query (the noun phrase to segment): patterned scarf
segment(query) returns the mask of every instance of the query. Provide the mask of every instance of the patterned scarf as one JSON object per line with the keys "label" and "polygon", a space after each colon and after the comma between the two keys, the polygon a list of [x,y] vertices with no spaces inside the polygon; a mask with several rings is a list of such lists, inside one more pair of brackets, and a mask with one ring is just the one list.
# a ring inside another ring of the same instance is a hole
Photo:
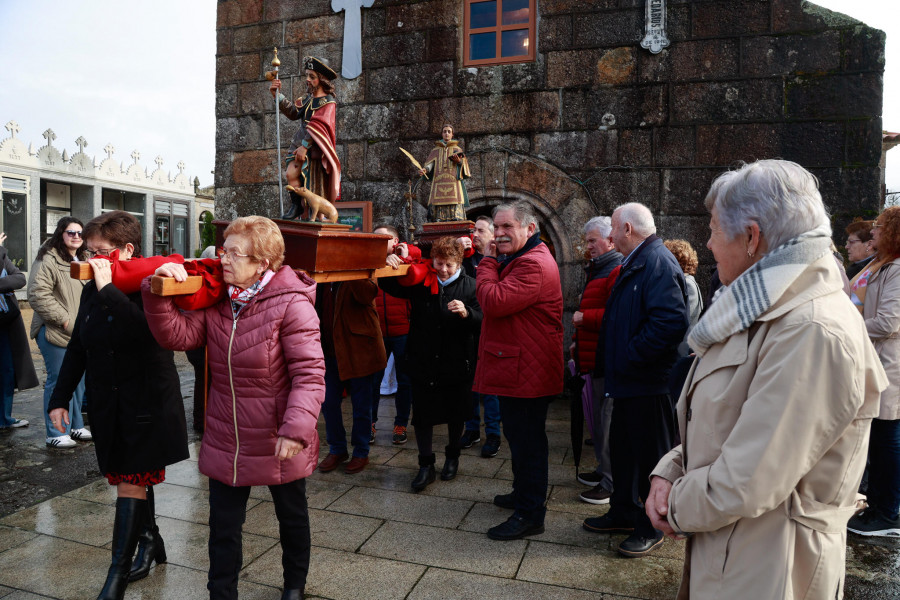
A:
{"label": "patterned scarf", "polygon": [[830,231],[826,225],[796,236],[770,252],[744,272],[730,286],[724,286],[718,290],[709,308],[690,333],[688,339],[690,346],[701,358],[710,347],[747,328],[761,315],[770,309],[809,265],[830,252]]}
{"label": "patterned scarf", "polygon": [[262,276],[252,285],[247,290],[233,285],[229,285],[228,289],[233,311],[235,318],[241,311],[265,286],[274,276],[274,272],[270,270],[266,270]]}
{"label": "patterned scarf", "polygon": [[861,272],[856,275],[850,283],[851,294],[850,298],[861,314],[863,312],[868,283],[872,277],[883,265],[893,259],[890,258],[880,259],[876,258],[869,263]]}

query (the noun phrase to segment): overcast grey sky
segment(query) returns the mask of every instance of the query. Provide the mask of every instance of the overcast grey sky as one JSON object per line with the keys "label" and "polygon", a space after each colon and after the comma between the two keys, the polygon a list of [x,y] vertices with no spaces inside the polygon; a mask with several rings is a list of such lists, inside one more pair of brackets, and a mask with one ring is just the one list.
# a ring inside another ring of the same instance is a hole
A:
{"label": "overcast grey sky", "polygon": [[[161,155],[165,161],[163,168],[175,176],[179,160],[186,162],[186,175],[199,177],[201,185],[211,185],[215,148],[215,0],[77,0],[0,0],[0,75],[0,128],[12,119],[20,124],[19,138],[37,148],[45,143],[42,134],[50,127],[56,134],[55,147],[77,153],[76,139],[81,135],[89,142],[85,152],[98,159],[107,157],[103,149],[109,142],[116,148],[115,158],[127,166],[132,163],[131,154],[136,148],[141,154],[140,164],[155,169],[154,158]],[[0,140],[9,134],[0,129]]]}
{"label": "overcast grey sky", "polygon": [[[0,126],[15,119],[21,127],[18,137],[39,147],[44,144],[42,133],[50,127],[57,134],[56,147],[76,152],[75,138],[83,135],[88,142],[87,153],[102,159],[107,142],[115,145],[117,161],[131,164],[130,153],[137,148],[141,154],[141,164],[151,167],[157,154],[165,159],[164,168],[175,174],[177,161],[184,160],[189,177],[198,176],[202,185],[211,185],[215,146],[214,84],[215,70],[215,26],[217,1],[211,0],[155,0],[151,2],[130,0],[0,0],[0,23],[4,23],[0,41]],[[883,128],[900,133],[900,0],[818,0],[818,4],[851,16],[888,32]],[[900,190],[900,148],[888,152],[888,189]],[[0,140],[8,134],[0,129]]]}

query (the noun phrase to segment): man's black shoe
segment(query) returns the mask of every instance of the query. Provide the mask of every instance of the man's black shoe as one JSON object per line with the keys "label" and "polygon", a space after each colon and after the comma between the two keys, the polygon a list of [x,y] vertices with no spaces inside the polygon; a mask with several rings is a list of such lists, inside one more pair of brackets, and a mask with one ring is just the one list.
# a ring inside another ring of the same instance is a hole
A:
{"label": "man's black shoe", "polygon": [[481,441],[480,431],[476,430],[466,430],[461,437],[459,444],[461,449],[470,448],[472,445]]}
{"label": "man's black shoe", "polygon": [[505,522],[488,530],[487,534],[490,539],[504,541],[516,540],[528,536],[540,534],[544,532],[544,525],[534,523],[522,517],[513,515]]}
{"label": "man's black shoe", "polygon": [[583,523],[583,527],[585,530],[597,533],[615,534],[626,533],[633,533],[634,528],[631,523],[612,517],[608,514],[598,517],[586,518]]}
{"label": "man's black shoe", "polygon": [[491,434],[487,434],[485,444],[482,446],[481,453],[482,458],[491,458],[497,456],[501,442],[500,435]]}
{"label": "man's black shoe", "polygon": [[515,502],[514,493],[509,493],[511,494],[496,495],[493,500],[493,504],[501,508],[510,509],[515,509]]}
{"label": "man's black shoe", "polygon": [[618,547],[618,552],[625,557],[636,558],[645,556],[661,546],[664,540],[664,536],[661,531],[656,531],[656,536],[648,538],[634,534],[625,539]]}

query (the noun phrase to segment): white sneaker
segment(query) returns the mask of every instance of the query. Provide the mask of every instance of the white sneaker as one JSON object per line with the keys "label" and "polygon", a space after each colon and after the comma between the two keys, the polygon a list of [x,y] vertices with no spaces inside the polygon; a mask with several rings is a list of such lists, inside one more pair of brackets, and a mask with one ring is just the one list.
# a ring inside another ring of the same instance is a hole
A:
{"label": "white sneaker", "polygon": [[47,437],[46,442],[47,446],[51,447],[60,448],[71,448],[77,445],[75,441],[68,435],[64,435],[56,437]]}
{"label": "white sneaker", "polygon": [[11,428],[19,428],[26,427],[29,425],[29,421],[24,419],[16,419],[8,426]]}
{"label": "white sneaker", "polygon": [[86,428],[77,429],[71,430],[70,435],[71,438],[78,441],[88,441],[92,440],[92,435],[90,431]]}

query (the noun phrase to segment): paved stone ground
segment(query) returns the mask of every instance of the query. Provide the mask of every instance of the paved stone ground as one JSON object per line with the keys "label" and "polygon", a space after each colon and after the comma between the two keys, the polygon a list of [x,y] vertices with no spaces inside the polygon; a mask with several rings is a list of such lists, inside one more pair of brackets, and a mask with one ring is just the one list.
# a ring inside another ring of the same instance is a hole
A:
{"label": "paved stone ground", "polygon": [[[464,451],[457,480],[433,484],[419,495],[408,488],[417,467],[414,434],[406,446],[391,446],[389,430],[379,431],[369,467],[357,475],[315,473],[307,480],[313,548],[307,597],[335,599],[519,598],[602,599],[625,598],[673,598],[679,581],[683,545],[667,541],[660,552],[641,560],[619,558],[614,549],[622,537],[590,534],[580,528],[581,519],[607,510],[579,502],[569,438],[568,408],[559,402],[552,405],[547,428],[550,445],[550,491],[545,534],[524,540],[504,543],[486,539],[485,529],[504,520],[509,513],[490,504],[493,495],[510,491],[511,471],[507,446],[494,459],[481,459],[477,447]],[[108,566],[115,498],[113,490],[97,474],[90,443],[68,451],[46,449],[40,425],[2,435],[3,461],[0,473],[0,598],[6,600],[93,599],[100,588]],[[167,481],[157,489],[157,511],[170,562],[154,568],[149,577],[128,587],[126,599],[198,599],[206,597],[207,479],[197,472],[196,453],[200,443],[193,440],[191,458],[167,469]],[[254,488],[248,507],[240,591],[242,599],[279,599],[281,575],[277,522],[267,488]],[[900,598],[900,551],[895,543],[871,544],[854,537],[848,547],[847,598]],[[16,396],[15,415],[38,418],[42,394],[33,391]],[[183,360],[180,371],[188,410],[192,383],[191,368]],[[381,401],[380,421],[386,429],[394,413],[391,400]],[[447,437],[436,436],[435,447],[443,447]],[[585,447],[588,462],[593,454]]]}

